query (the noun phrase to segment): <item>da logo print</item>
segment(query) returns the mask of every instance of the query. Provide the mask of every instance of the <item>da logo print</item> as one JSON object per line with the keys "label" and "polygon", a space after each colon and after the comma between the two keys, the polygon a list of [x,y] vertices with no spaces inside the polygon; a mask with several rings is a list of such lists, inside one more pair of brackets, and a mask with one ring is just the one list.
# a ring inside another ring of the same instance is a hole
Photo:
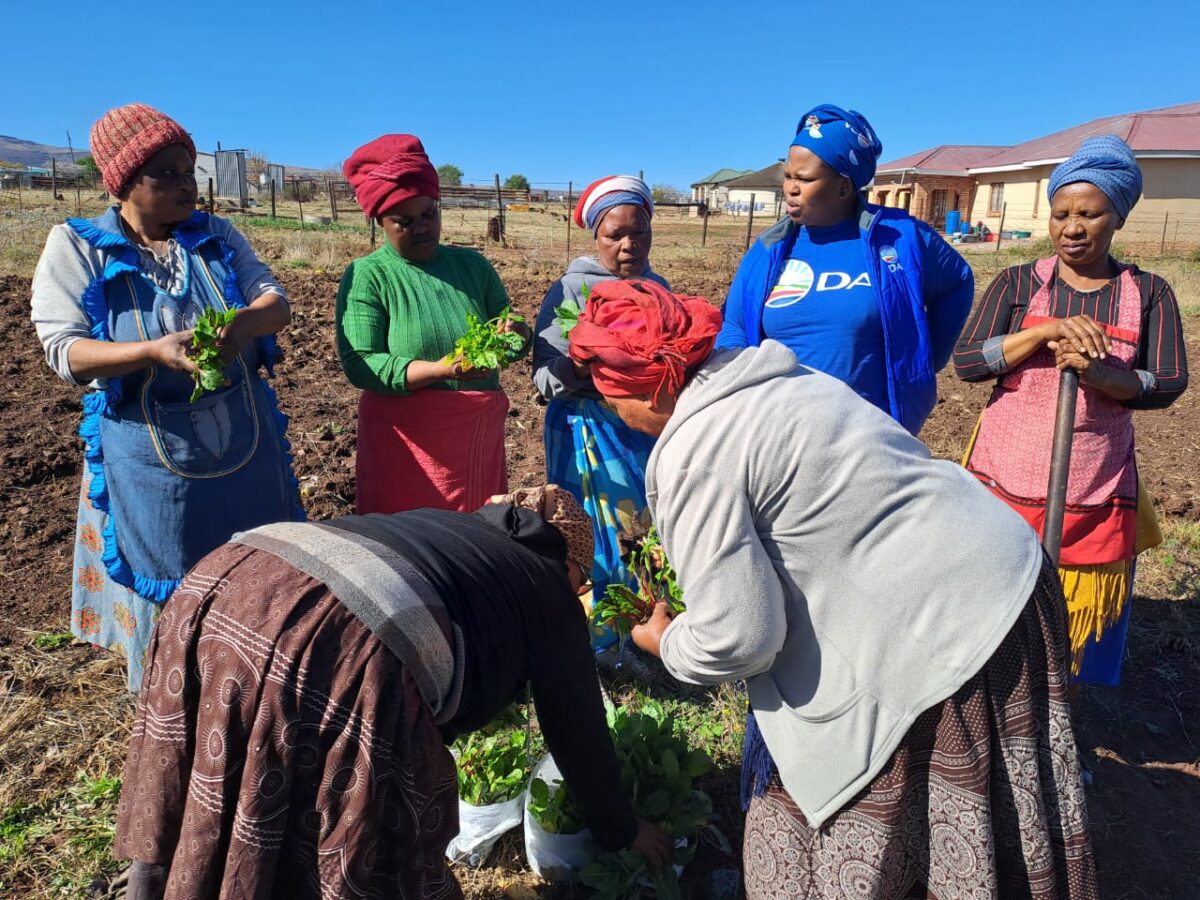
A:
{"label": "da logo print", "polygon": [[890,272],[895,272],[903,269],[899,262],[899,257],[898,253],[894,247],[889,244],[880,249],[880,259],[887,267]]}
{"label": "da logo print", "polygon": [[814,273],[810,265],[802,260],[790,259],[786,264],[777,284],[769,295],[765,305],[774,308],[788,307],[802,300],[810,291],[814,282]]}

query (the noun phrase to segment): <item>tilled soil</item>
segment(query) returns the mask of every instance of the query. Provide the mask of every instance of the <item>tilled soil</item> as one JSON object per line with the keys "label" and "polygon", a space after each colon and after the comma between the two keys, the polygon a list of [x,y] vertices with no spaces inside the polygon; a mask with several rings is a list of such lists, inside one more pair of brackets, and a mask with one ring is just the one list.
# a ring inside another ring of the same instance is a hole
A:
{"label": "tilled soil", "polygon": [[[1105,886],[1104,897],[1186,897],[1200,878],[1200,698],[1197,659],[1200,655],[1200,625],[1194,604],[1136,603],[1129,668],[1119,691],[1085,691],[1081,720],[1084,747],[1095,752],[1097,785],[1090,795],[1097,855]],[[72,541],[81,465],[81,443],[76,435],[81,390],[64,383],[48,369],[28,317],[29,279],[0,277],[0,338],[6,351],[0,365],[7,380],[0,400],[0,656],[27,632],[67,630]],[[325,518],[352,511],[357,393],[342,376],[334,344],[333,312],[338,276],[282,273],[293,304],[293,322],[279,340],[284,353],[274,384],[289,417],[296,471],[310,518]],[[1166,515],[1200,522],[1200,392],[1193,390],[1167,411],[1137,414],[1139,464],[1143,479]],[[506,441],[512,486],[533,484],[541,480],[543,411],[533,391],[527,359],[504,373],[503,382],[512,403]],[[921,436],[938,456],[957,459],[988,396],[987,386],[966,385],[943,373],[940,402]],[[533,266],[501,256],[496,265],[518,311],[532,318],[554,274],[547,265]],[[677,291],[721,297],[731,272],[681,264],[667,274]],[[509,878],[524,888],[533,882],[509,869],[506,878],[469,878],[471,895],[497,895]],[[78,672],[87,652],[77,647],[63,657],[65,679]],[[1190,356],[1200,361],[1196,323],[1190,322]]]}

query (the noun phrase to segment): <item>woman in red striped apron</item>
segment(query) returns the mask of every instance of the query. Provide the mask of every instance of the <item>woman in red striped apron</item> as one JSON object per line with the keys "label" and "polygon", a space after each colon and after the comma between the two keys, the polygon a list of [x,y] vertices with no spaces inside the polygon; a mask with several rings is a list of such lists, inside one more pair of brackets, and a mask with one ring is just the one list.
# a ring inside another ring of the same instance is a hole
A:
{"label": "woman in red striped apron", "polygon": [[1171,287],[1160,278],[1109,256],[1113,238],[1141,193],[1142,177],[1132,151],[1120,138],[1111,135],[1085,140],[1077,153],[1054,170],[1047,188],[1051,205],[1049,229],[1056,256],[1008,269],[998,274],[974,312],[955,351],[956,373],[966,381],[998,380],[963,461],[969,470],[1042,533],[1060,370],[1074,368],[1080,377],[1059,571],[1067,598],[1073,674],[1077,680],[1115,686],[1119,681],[1127,634],[1135,555],[1161,541],[1153,509],[1139,481],[1134,450],[1133,410],[1167,408],[1187,387],[1187,370],[1179,311]]}

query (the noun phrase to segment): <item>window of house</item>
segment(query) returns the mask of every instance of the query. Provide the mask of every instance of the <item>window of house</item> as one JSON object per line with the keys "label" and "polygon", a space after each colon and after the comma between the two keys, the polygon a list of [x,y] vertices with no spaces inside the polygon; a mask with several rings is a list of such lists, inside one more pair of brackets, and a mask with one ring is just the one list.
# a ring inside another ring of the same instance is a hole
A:
{"label": "window of house", "polygon": [[911,191],[907,190],[897,192],[897,207],[907,211],[909,210],[911,201]]}
{"label": "window of house", "polygon": [[988,209],[988,213],[992,215],[1000,215],[1002,211],[1004,202],[1004,183],[991,183],[990,189]]}
{"label": "window of house", "polygon": [[879,206],[887,206],[887,202],[889,193],[888,191],[878,191],[877,194],[877,199],[876,201]]}
{"label": "window of house", "polygon": [[947,209],[947,190],[943,189],[938,189],[931,192],[931,205],[929,223],[938,228],[944,226]]}

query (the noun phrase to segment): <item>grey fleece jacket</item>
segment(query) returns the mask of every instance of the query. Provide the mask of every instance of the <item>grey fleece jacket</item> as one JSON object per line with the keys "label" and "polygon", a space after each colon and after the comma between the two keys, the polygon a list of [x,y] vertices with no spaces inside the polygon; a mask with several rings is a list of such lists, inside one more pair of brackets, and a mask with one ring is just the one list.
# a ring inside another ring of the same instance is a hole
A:
{"label": "grey fleece jacket", "polygon": [[[579,379],[568,355],[569,343],[554,320],[557,307],[571,299],[582,309],[585,301],[582,292],[584,282],[590,288],[599,282],[620,280],[600,263],[596,257],[579,257],[572,261],[563,277],[552,285],[544,298],[536,321],[533,354],[533,378],[538,391],[547,399],[578,397],[598,400],[602,399],[589,378]],[[670,289],[666,280],[648,268],[642,277],[653,280]]]}
{"label": "grey fleece jacket", "polygon": [[1036,535],[1021,518],[955,463],[933,460],[924,444],[837,379],[799,365],[789,349],[769,339],[760,347],[719,353],[690,382],[649,460],[646,482],[649,503],[688,607],[667,629],[661,643],[661,659],[676,679],[699,684],[746,679],[752,708],[786,789],[815,828],[840,809],[882,769],[919,714],[946,699],[982,668],[1015,622],[1031,595],[1044,558]]}

